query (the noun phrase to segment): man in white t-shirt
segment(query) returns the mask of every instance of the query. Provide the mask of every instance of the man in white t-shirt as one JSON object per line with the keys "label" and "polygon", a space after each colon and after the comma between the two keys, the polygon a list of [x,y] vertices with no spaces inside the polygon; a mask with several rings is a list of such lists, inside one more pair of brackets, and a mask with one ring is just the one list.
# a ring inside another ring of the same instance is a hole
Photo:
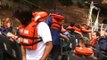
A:
{"label": "man in white t-shirt", "polygon": [[[49,27],[48,26],[45,22],[41,22],[37,25],[38,33],[37,31],[39,37],[40,36],[42,39],[42,41],[38,43],[37,44],[37,49],[36,50],[26,49],[25,48],[25,52],[22,48],[22,52],[23,60],[46,60],[46,59],[48,56],[52,48],[52,39]],[[15,11],[14,15],[17,19],[18,18],[19,21],[21,21],[19,22],[25,26],[25,27],[29,25],[29,24],[32,20],[32,11],[28,10],[21,10],[23,11],[19,10],[21,11],[18,10],[16,11]]]}
{"label": "man in white t-shirt", "polygon": [[[46,55],[48,51],[49,53],[49,51],[51,47],[50,47],[52,39],[51,36],[49,28],[47,24],[43,22],[42,22],[40,23],[39,23],[37,27],[38,27],[38,35],[40,35],[41,36],[43,41],[38,43],[37,46],[38,44],[38,48],[35,50],[30,50],[26,49],[26,56],[27,60],[41,60],[39,59],[44,60],[45,57],[46,58],[44,54],[45,51]],[[41,59],[42,57],[43,59]]]}

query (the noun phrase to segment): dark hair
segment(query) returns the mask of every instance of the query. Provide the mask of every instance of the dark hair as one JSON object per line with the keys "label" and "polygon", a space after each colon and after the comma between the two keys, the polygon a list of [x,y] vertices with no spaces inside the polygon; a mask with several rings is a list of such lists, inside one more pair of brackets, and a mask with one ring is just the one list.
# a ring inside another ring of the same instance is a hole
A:
{"label": "dark hair", "polygon": [[96,36],[100,36],[100,33],[98,31],[94,31],[96,34]]}
{"label": "dark hair", "polygon": [[32,11],[27,9],[19,9],[21,10],[17,9],[19,10],[15,10],[13,16],[14,14],[14,18],[15,16],[22,24],[26,26],[27,25],[28,25],[30,21],[31,21],[33,16],[32,15]]}
{"label": "dark hair", "polygon": [[80,25],[79,24],[75,24],[75,27],[80,28]]}
{"label": "dark hair", "polygon": [[81,24],[81,26],[88,26],[85,24]]}
{"label": "dark hair", "polygon": [[74,22],[70,22],[70,26],[74,26],[76,24]]}

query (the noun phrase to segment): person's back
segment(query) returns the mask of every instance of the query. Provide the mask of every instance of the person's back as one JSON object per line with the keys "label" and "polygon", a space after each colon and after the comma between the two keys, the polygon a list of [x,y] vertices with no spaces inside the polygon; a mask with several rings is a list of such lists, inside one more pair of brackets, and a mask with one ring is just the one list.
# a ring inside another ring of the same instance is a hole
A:
{"label": "person's back", "polygon": [[[40,42],[37,44],[39,46],[36,50],[33,50],[33,51],[32,50],[26,49],[26,57],[27,57],[27,59],[30,59],[31,60],[31,59],[36,59],[39,60],[42,56],[45,49],[47,47],[44,45],[48,40],[50,40],[51,38],[49,38],[51,35],[48,35],[49,33],[47,32],[47,29],[46,29],[47,27],[45,27],[46,24],[44,22],[42,22],[38,24],[38,33],[40,36],[42,36],[43,40],[42,42]],[[45,35],[46,33],[47,35]],[[44,26],[44,27],[41,27]],[[45,33],[44,32],[45,32]],[[43,33],[44,33],[44,34]]]}
{"label": "person's back", "polygon": [[52,39],[53,48],[51,52],[52,59],[57,60],[58,60],[58,58],[60,54],[61,50],[61,48],[60,44],[61,46],[60,41],[60,35],[62,22],[64,18],[65,17],[61,15],[56,13],[57,14],[51,13],[53,14],[50,14],[49,18],[45,21],[49,26],[51,31]]}
{"label": "person's back", "polygon": [[[21,23],[19,26],[19,34],[18,38],[19,37],[18,39],[22,38],[20,44],[21,42],[22,47],[23,47],[22,49],[23,59],[30,60],[46,60],[46,59],[50,52],[52,48],[52,44],[51,40],[52,42],[50,30],[47,24],[43,22],[40,21],[43,19],[41,16],[43,12],[37,12],[36,16],[35,14],[34,13],[33,15],[31,10],[21,10],[23,11],[17,10],[16,12],[15,10],[15,14],[14,12],[16,18],[18,18]],[[37,15],[37,14],[41,14],[41,15]],[[34,14],[35,16],[33,16]],[[32,19],[33,17],[33,21]]]}
{"label": "person's back", "polygon": [[105,35],[104,37],[100,37],[98,43],[99,55],[99,59],[102,60],[106,60],[107,58],[107,37]]}
{"label": "person's back", "polygon": [[60,35],[60,31],[61,33],[60,29],[62,28],[59,28],[59,30],[52,28],[53,21],[53,17],[51,16],[49,17],[47,17],[49,18],[44,21],[48,24],[48,25],[50,28],[51,33],[52,37],[53,46],[54,45],[60,45],[60,37],[59,39]]}

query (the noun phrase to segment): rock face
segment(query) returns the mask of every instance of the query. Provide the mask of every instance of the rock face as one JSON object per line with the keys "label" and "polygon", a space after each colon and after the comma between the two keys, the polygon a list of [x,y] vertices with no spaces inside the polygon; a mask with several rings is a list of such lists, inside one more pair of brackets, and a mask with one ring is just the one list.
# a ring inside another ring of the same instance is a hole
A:
{"label": "rock face", "polygon": [[12,17],[12,15],[11,11],[2,9],[0,9],[0,18]]}
{"label": "rock face", "polygon": [[14,18],[13,13],[11,10],[1,9],[0,10],[0,20],[3,20],[7,18],[10,18],[13,24],[14,27],[15,25],[15,27],[20,23]]}
{"label": "rock face", "polygon": [[103,0],[102,3],[103,4],[107,4],[107,0]]}
{"label": "rock face", "polygon": [[76,6],[73,6],[69,7],[63,7],[59,9],[64,13],[65,19],[65,23],[74,22],[76,22],[78,24],[87,23],[88,15],[88,10],[86,9],[80,8]]}
{"label": "rock face", "polygon": [[[86,9],[80,8],[76,6],[65,7],[63,6],[61,7],[61,5],[59,9],[58,9],[61,13],[62,11],[65,17],[65,23],[72,22],[72,21],[80,24],[81,23],[86,23],[87,21],[88,15],[88,11]],[[0,18],[4,18],[8,17],[12,18],[12,12],[8,10],[0,10],[1,11],[0,14],[1,15]]]}
{"label": "rock face", "polygon": [[[55,9],[63,13],[65,17],[65,23],[73,22],[77,22],[75,23],[80,24],[87,23],[88,19],[88,15],[89,11],[87,8],[81,8],[77,6],[79,5],[75,5],[75,4],[70,6],[66,6],[62,5],[61,4],[57,2],[57,4],[55,1],[55,7],[54,5],[50,5],[46,4],[48,5],[45,4],[45,6],[48,6],[43,8],[45,11],[45,9],[50,10],[51,9]],[[13,18],[12,13],[12,11],[6,10],[2,10],[0,7],[0,18],[10,17]],[[75,2],[77,0],[73,1]],[[52,3],[50,0],[49,1]],[[101,10],[103,11],[105,10]],[[104,13],[105,13],[106,12],[104,12]],[[95,14],[95,16],[96,16],[96,15]]]}

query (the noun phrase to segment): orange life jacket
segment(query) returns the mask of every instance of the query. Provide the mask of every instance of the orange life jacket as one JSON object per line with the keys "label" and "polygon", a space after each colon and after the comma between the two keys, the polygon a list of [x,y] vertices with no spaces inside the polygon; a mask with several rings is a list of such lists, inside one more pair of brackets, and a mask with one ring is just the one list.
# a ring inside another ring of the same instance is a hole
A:
{"label": "orange life jacket", "polygon": [[96,39],[92,39],[90,42],[90,43],[93,47],[96,43]]}
{"label": "orange life jacket", "polygon": [[42,11],[38,12],[36,12],[32,13],[33,17],[40,21],[41,22],[45,21],[45,19],[50,15],[46,12]]}
{"label": "orange life jacket", "polygon": [[39,24],[34,21],[32,21],[29,25],[25,26],[21,25],[19,27],[19,35],[22,39],[22,44],[24,47],[25,48],[34,50],[37,49],[37,42],[40,41],[42,40],[38,40],[42,38],[38,37],[38,31],[36,30],[38,30],[36,26],[38,25],[36,24]]}
{"label": "orange life jacket", "polygon": [[81,29],[77,28],[79,27],[73,26],[73,29],[76,31],[81,32]]}
{"label": "orange life jacket", "polygon": [[51,28],[55,29],[60,31],[61,30],[61,26],[63,22],[64,18],[65,17],[57,14],[52,14],[49,16],[52,16],[52,23]]}
{"label": "orange life jacket", "polygon": [[75,54],[80,55],[89,56],[94,53],[92,48],[82,47],[76,47],[75,50]]}
{"label": "orange life jacket", "polygon": [[[64,16],[62,16],[58,14],[50,14],[50,15],[52,18],[52,23],[51,27],[54,29],[61,30],[62,21],[64,20]],[[46,12],[40,11],[42,12],[34,12],[33,15],[35,19],[40,19],[38,20],[40,21],[45,21],[48,16],[49,16],[47,12]],[[37,17],[38,17],[39,18],[37,18]]]}
{"label": "orange life jacket", "polygon": [[82,32],[90,33],[92,31],[88,29],[87,29],[83,26],[80,26]]}
{"label": "orange life jacket", "polygon": [[61,29],[61,33],[63,33],[67,31],[65,29]]}
{"label": "orange life jacket", "polygon": [[67,31],[72,30],[74,30],[73,27],[69,26],[66,28]]}

